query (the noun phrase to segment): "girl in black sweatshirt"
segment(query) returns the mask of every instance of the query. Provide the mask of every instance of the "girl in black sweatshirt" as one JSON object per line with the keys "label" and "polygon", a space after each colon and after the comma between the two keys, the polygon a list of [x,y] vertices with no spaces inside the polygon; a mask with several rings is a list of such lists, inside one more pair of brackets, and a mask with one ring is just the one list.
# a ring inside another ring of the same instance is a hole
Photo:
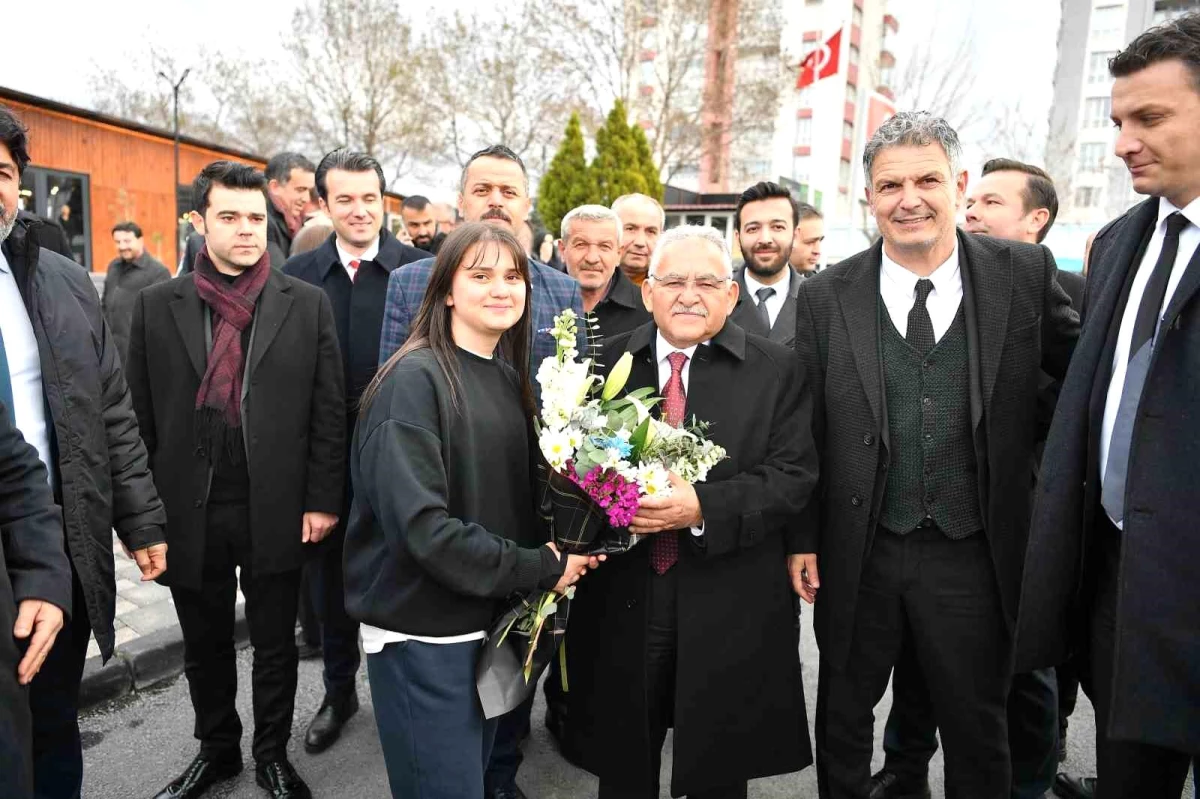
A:
{"label": "girl in black sweatshirt", "polygon": [[515,591],[566,590],[595,562],[579,556],[560,556],[536,518],[531,457],[533,404],[528,372],[531,313],[528,261],[516,238],[504,228],[471,223],[454,230],[441,247],[408,341],[381,369],[365,392],[350,456],[354,498],[346,535],[344,562],[347,611],[360,621],[376,718],[393,796],[429,799],[479,799],[496,720],[484,720],[475,689],[475,662],[486,630],[506,596]]}

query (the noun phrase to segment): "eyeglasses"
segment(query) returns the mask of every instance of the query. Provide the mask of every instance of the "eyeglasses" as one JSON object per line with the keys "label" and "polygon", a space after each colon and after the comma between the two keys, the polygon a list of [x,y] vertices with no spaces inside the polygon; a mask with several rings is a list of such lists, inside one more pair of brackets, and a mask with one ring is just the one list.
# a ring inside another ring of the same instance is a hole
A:
{"label": "eyeglasses", "polygon": [[662,277],[652,275],[648,277],[666,290],[672,292],[681,292],[690,284],[694,286],[695,290],[701,293],[713,293],[722,289],[725,283],[731,280],[730,276],[722,278],[710,275],[703,275],[690,279],[681,275],[669,274]]}

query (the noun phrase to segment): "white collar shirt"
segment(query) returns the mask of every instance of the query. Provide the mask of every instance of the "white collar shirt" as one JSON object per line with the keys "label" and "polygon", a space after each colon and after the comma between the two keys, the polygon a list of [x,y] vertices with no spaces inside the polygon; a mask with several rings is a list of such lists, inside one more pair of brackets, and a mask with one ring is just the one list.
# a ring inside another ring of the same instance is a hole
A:
{"label": "white collar shirt", "polygon": [[361,255],[356,256],[351,254],[344,249],[340,238],[335,237],[335,245],[339,259],[347,274],[353,283],[356,276],[358,265],[351,266],[351,262],[374,261],[379,253],[380,246],[378,237]]}
{"label": "white collar shirt", "polygon": [[34,446],[47,470],[53,486],[53,460],[45,404],[39,350],[34,330],[10,265],[0,251],[0,326],[13,392],[13,407],[9,411],[15,424],[27,442]]}
{"label": "white collar shirt", "polygon": [[[933,289],[927,297],[926,306],[930,316],[936,341],[940,341],[953,322],[963,298],[963,284],[956,243],[954,251],[928,278],[933,284]],[[908,317],[915,303],[917,284],[921,277],[892,260],[883,248],[880,281],[880,294],[893,325],[902,337],[906,337]]]}
{"label": "white collar shirt", "polygon": [[764,284],[757,280],[749,268],[743,268],[743,278],[745,282],[749,301],[754,305],[758,305],[757,293],[761,288],[772,288],[776,292],[765,301],[767,311],[772,329],[790,290],[791,281],[798,278],[792,274],[791,266],[784,266],[782,279],[772,285]]}
{"label": "white collar shirt", "polygon": [[[668,357],[675,352],[682,352],[688,357],[681,370],[681,379],[686,397],[689,389],[690,370],[695,353],[699,345],[695,345],[682,349],[673,346],[665,339],[660,331],[656,331],[656,339],[655,350],[658,367],[659,390],[660,394],[664,389],[671,376],[672,370]],[[690,528],[691,534],[699,538],[703,535],[704,527],[703,521],[700,526]],[[704,342],[705,346],[710,342]]]}

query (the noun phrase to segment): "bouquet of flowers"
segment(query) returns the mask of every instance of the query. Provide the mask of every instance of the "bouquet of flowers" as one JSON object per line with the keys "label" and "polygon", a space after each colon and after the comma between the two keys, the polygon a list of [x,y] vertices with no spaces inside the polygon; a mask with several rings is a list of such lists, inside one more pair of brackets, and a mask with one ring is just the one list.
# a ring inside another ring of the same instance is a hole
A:
{"label": "bouquet of flowers", "polygon": [[[668,497],[672,490],[669,471],[690,483],[705,481],[709,471],[727,455],[724,449],[706,438],[708,424],[694,419],[677,428],[652,417],[651,409],[663,400],[648,387],[621,395],[632,369],[632,354],[625,352],[605,379],[596,374],[593,358],[580,359],[576,349],[578,317],[568,308],[555,317],[552,333],[556,341],[556,355],[545,358],[535,376],[541,388],[541,416],[537,428],[538,444],[543,460],[538,466],[540,492],[539,512],[561,554],[618,554],[637,544],[639,537],[627,530],[644,497]],[[516,598],[494,625],[477,671],[479,692],[488,718],[520,705],[562,641],[572,589],[564,595],[543,591]],[[521,680],[511,678],[514,663],[519,663]],[[548,627],[552,633],[548,640],[541,636]]]}

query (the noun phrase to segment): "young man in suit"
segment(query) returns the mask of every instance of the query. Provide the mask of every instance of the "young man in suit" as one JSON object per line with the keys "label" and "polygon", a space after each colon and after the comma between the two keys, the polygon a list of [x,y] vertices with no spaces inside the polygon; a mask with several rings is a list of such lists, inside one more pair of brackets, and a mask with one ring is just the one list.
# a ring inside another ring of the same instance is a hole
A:
{"label": "young man in suit", "polygon": [[694,486],[671,474],[672,494],[666,499],[644,499],[629,529],[649,538],[587,578],[592,582],[573,599],[566,646],[570,722],[564,748],[598,778],[600,799],[651,799],[658,796],[661,750],[668,727],[675,727],[670,795],[709,799],[745,799],[748,779],[797,771],[812,763],[800,672],[794,602],[785,568],[786,537],[797,533],[798,514],[815,485],[817,464],[810,428],[811,401],[804,372],[791,350],[747,332],[727,318],[737,298],[729,253],[721,234],[711,228],[686,226],[669,230],[660,239],[641,293],[654,321],[606,342],[600,360],[610,368],[625,351],[635,357],[627,389],[653,388],[663,396],[662,420],[676,426],[693,417],[711,424],[710,436],[729,456]]}
{"label": "young man in suit", "polygon": [[1200,296],[1200,124],[1200,15],[1193,13],[1141,34],[1112,60],[1112,117],[1119,131],[1114,150],[1129,169],[1134,190],[1149,197],[1098,232],[1088,262],[1083,334],[1058,399],[1058,410],[1048,438],[1025,567],[1017,656],[1018,669],[1057,664],[1073,651],[1083,653],[1083,684],[1096,709],[1097,780],[1066,778],[1054,786],[1061,797],[1179,797],[1192,758],[1200,751],[1200,642],[1195,631],[1200,602],[1200,525],[1200,478],[1196,466],[1200,435],[1194,416],[1200,404],[1200,331],[1196,311]]}
{"label": "young man in suit", "polygon": [[[1058,199],[1054,184],[1043,169],[1011,159],[997,158],[984,163],[981,177],[967,189],[965,231],[1015,242],[1035,244],[1044,240],[1058,213]],[[908,647],[897,661],[892,680],[893,701],[882,742],[886,757],[884,768],[872,777],[871,799],[903,799],[930,796],[927,776],[929,761],[938,748],[936,723],[928,686],[923,682],[913,649]],[[1056,772],[1058,729],[1057,673],[1049,668],[1014,674],[1008,702],[1008,737],[1012,769],[1012,799],[1040,799],[1050,788]],[[1057,382],[1043,375],[1040,407],[1044,426],[1048,427],[1057,394]],[[1065,289],[1067,278],[1081,278],[1076,274],[1059,271],[1056,276]],[[1040,461],[1040,448],[1035,454]]]}
{"label": "young man in suit", "polygon": [[820,533],[793,552],[789,566],[797,592],[816,599],[815,629],[822,652],[816,729],[819,785],[823,799],[861,799],[870,793],[873,714],[902,650],[912,648],[925,684],[938,687],[931,696],[945,751],[947,796],[1008,799],[1010,778],[1006,709],[1011,674],[1012,632],[1029,520],[1040,370],[1061,378],[1078,334],[1078,318],[1056,281],[1054,260],[1046,248],[959,233],[954,223],[967,183],[957,134],[943,121],[924,112],[903,112],[881,125],[865,149],[866,195],[883,238],[875,246],[806,280],[797,298],[797,348],[814,384],[814,431],[821,454],[821,486],[807,510]]}
{"label": "young man in suit", "polygon": [[802,280],[789,264],[800,218],[799,206],[788,190],[778,184],[764,181],[751,186],[740,195],[734,219],[735,239],[742,251],[744,266],[734,274],[739,288],[737,304],[729,317],[747,331],[789,347],[795,342],[795,298]]}
{"label": "young man in suit", "polygon": [[[371,155],[340,148],[327,154],[317,166],[315,176],[321,209],[328,214],[334,230],[320,247],[289,259],[282,272],[324,290],[332,306],[346,386],[346,442],[348,448],[358,415],[359,396],[376,373],[378,349],[388,277],[402,266],[428,257],[428,253],[401,243],[383,227],[385,177],[380,163]],[[346,614],[342,574],[344,522],[316,549],[316,554],[306,567],[313,582],[314,602],[320,623],[324,668],[325,698],[306,731],[305,748],[310,754],[324,751],[339,737],[342,726],[359,708],[354,682],[359,667],[358,624]],[[348,520],[352,489],[348,482],[339,519]]]}
{"label": "young man in suit", "polygon": [[346,426],[342,366],[330,300],[321,290],[273,269],[267,250],[266,177],[252,167],[221,160],[205,167],[192,185],[196,206],[191,222],[206,236],[193,273],[141,292],[134,310],[128,375],[134,404],[168,517],[167,539],[174,558],[168,580],[184,637],[185,669],[195,714],[200,753],[158,796],[163,799],[200,796],[216,782],[241,772],[241,723],[235,707],[236,667],[233,634],[237,567],[254,654],[252,675],[256,780],[273,798],[308,799],[310,792],[287,759],[299,662],[294,634],[302,566],[311,547],[332,532],[343,506]]}

